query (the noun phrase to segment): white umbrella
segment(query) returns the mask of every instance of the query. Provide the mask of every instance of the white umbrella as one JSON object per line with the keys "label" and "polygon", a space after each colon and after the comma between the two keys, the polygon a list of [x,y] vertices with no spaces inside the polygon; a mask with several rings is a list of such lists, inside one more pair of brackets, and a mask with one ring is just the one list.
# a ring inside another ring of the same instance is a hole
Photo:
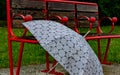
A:
{"label": "white umbrella", "polygon": [[67,70],[70,75],[103,75],[102,67],[97,57],[93,51],[92,49],[84,38],[85,37],[83,37],[77,33],[60,23],[52,21],[44,20],[35,20],[31,21],[23,23],[23,24],[34,36],[39,42],[42,47],[55,59]]}

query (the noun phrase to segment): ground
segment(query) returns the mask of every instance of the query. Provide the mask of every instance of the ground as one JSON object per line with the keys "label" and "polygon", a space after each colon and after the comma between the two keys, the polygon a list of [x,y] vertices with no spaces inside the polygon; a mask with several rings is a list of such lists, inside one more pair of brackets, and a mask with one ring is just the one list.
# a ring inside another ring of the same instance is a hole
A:
{"label": "ground", "polygon": [[[33,65],[23,66],[21,67],[21,71],[20,75],[47,75],[44,73],[42,73],[39,71],[45,68],[45,64],[41,64],[43,65]],[[120,75],[120,64],[113,64],[111,65],[103,65],[104,75]],[[9,68],[3,68],[1,69],[0,70],[0,75],[9,75]],[[68,75],[66,71],[59,65],[57,67],[57,71],[63,72],[66,74],[64,75]],[[15,70],[17,68],[14,68],[14,72]]]}

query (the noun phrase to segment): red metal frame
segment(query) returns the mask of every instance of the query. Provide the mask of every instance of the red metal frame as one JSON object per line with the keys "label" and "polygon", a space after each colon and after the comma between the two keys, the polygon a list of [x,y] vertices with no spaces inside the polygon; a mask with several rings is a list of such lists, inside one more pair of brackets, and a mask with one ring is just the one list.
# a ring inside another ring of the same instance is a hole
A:
{"label": "red metal frame", "polygon": [[[98,27],[97,27],[97,34],[101,34],[101,35],[87,36],[85,37],[86,40],[97,40],[97,43],[98,43],[98,57],[100,61],[102,64],[107,64],[110,65],[111,63],[110,62],[107,62],[108,50],[109,50],[110,43],[112,38],[120,38],[120,34],[119,35],[117,34],[116,35],[102,35],[103,34],[103,31],[101,30],[100,25],[101,22],[102,22],[102,20],[107,19],[110,20],[112,24],[111,30],[107,34],[110,34],[114,30],[114,23],[117,22],[117,18],[116,17],[110,18],[110,17],[103,17],[99,20]],[[108,39],[104,56],[103,61],[101,57],[101,47],[100,46],[101,46],[100,41],[101,39]],[[80,16],[80,17],[78,17],[78,20],[79,18],[86,18],[90,22],[90,29],[89,30],[91,30],[92,29],[92,23],[95,22],[95,19],[92,18],[89,18],[87,16]],[[77,26],[75,26],[74,30],[76,31],[77,33],[81,33],[78,30]],[[76,21],[77,22],[77,21]],[[77,23],[76,24],[77,24]]]}
{"label": "red metal frame", "polygon": [[[26,39],[22,37],[26,34],[27,30],[26,28],[24,31],[23,36],[20,37],[16,36],[12,30],[12,19],[17,16],[19,16],[25,21],[27,21],[28,20],[29,22],[29,17],[27,20],[26,17],[28,17],[21,14],[14,15],[13,18],[11,15],[10,0],[6,0],[6,4],[7,18],[8,33],[8,47],[9,57],[10,71],[10,75],[14,75],[13,70],[13,59],[12,55],[13,57],[12,52],[12,43],[13,41],[20,42],[20,52],[19,53],[17,66],[16,75],[19,75],[21,63],[23,51],[24,45],[24,43],[38,44],[38,41],[36,40]],[[47,73],[50,69],[50,65],[49,56],[48,52],[46,52],[46,70],[42,71],[43,72]],[[63,73],[57,72],[56,73],[55,68],[49,72],[49,74],[62,75],[63,75]],[[63,21],[60,22],[65,23],[67,20],[59,16],[54,16],[57,18]],[[53,61],[53,67],[56,63],[56,60]],[[45,12],[46,14],[48,13],[46,12]],[[48,17],[45,18],[48,19]]]}
{"label": "red metal frame", "polygon": [[[25,39],[23,37],[19,37],[15,36],[15,35],[12,30],[12,21],[13,17],[18,16],[22,17],[25,22],[26,20],[26,16],[19,14],[12,17],[11,14],[10,1],[12,0],[6,0],[6,6],[7,14],[7,18],[8,34],[8,47],[9,51],[8,49],[9,55],[10,71],[10,75],[13,75],[13,65],[12,50],[12,41],[20,42],[20,50],[18,58],[18,65],[17,65],[18,67],[17,68],[16,75],[19,75],[21,63],[22,56],[24,45],[24,43],[38,44],[38,41],[37,40]],[[96,36],[88,36],[84,38],[87,40],[97,40],[98,44],[98,57],[101,62],[101,63],[106,64],[108,64],[107,61],[108,50],[109,48],[111,38],[120,38],[120,35],[102,35],[98,36],[98,35]],[[74,17],[75,15],[74,20],[77,25],[77,19],[82,17],[80,16],[81,17],[77,17],[76,3],[77,4],[81,4],[95,6],[99,6],[95,3],[83,2],[72,1],[68,1],[52,0],[42,0],[45,1],[45,5],[44,12],[46,15],[45,19],[50,19],[54,17],[54,18],[58,18],[64,25],[68,20],[68,18],[66,17],[61,17],[57,15],[51,16],[53,17],[48,17],[48,9],[47,2],[60,2],[74,4],[75,9],[74,10]],[[106,50],[103,61],[102,61],[101,57],[100,42],[101,39],[108,39],[108,44],[107,42]],[[108,33],[111,33],[112,32],[114,28],[114,24],[117,20],[117,18],[116,17],[112,18],[113,19],[107,17],[103,17],[103,18],[99,20],[99,24],[97,29],[97,33],[102,33],[102,31],[100,27],[100,22],[106,18],[110,20],[112,23],[112,28],[110,32]],[[41,71],[44,72],[46,72],[47,73],[50,69],[49,55],[47,51],[46,54],[46,70]],[[93,18],[89,18],[86,16],[82,16],[85,18],[87,18],[90,23],[90,31],[92,28],[92,24],[95,20],[95,18],[91,17]],[[63,73],[56,72],[55,69],[55,68],[49,73],[52,74],[59,75],[63,75]],[[75,27],[75,31],[79,33],[76,25]],[[56,60],[54,60],[53,65],[53,66],[57,63]],[[27,30],[26,28],[25,31],[23,34],[23,36],[26,34]],[[27,21],[30,20],[32,19],[27,19]],[[96,13],[98,13],[97,11]]]}
{"label": "red metal frame", "polygon": [[[114,23],[117,22],[117,18],[115,17],[112,18],[108,17],[102,17],[99,21],[97,31],[98,35],[99,34],[101,35],[92,36],[88,36],[87,35],[86,40],[97,40],[98,44],[98,57],[100,61],[102,64],[106,64],[110,65],[112,63],[108,62],[107,61],[108,52],[110,44],[112,38],[120,38],[120,35],[118,34],[114,35],[108,35],[112,33],[111,32],[114,30]],[[103,32],[100,27],[100,23],[102,22],[102,20],[106,19],[110,20],[112,24],[111,29],[107,34],[109,34],[107,35],[103,35],[102,36]],[[103,59],[102,61],[101,54],[101,49],[100,45],[101,47],[100,40],[103,39],[108,39],[105,52]]]}

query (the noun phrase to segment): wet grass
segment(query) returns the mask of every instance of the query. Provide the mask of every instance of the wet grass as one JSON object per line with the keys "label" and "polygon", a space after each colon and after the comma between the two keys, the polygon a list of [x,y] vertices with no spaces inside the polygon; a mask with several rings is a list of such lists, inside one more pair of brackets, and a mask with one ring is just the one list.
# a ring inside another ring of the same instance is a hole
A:
{"label": "wet grass", "polygon": [[[44,49],[37,44],[38,45],[34,44],[25,44],[24,50],[23,54],[22,65],[35,64],[40,64],[45,63],[45,53]],[[7,42],[8,44],[7,39],[7,28],[5,27],[0,27],[0,36],[1,34],[0,39],[0,68],[5,67],[9,67],[9,63],[8,52],[8,46]],[[16,42],[14,42],[12,43],[13,49],[13,54],[14,66],[16,66],[17,58],[18,58],[19,48],[20,43]],[[20,32],[15,32],[20,34],[22,33]]]}
{"label": "wet grass", "polygon": [[[38,64],[46,63],[45,62],[45,52],[43,48],[38,45],[34,44],[25,44],[23,56],[22,63],[22,65]],[[7,28],[5,27],[0,27],[0,36],[1,34],[0,39],[0,68],[7,67],[9,67],[8,50],[7,41]],[[120,63],[120,51],[119,53],[120,49],[120,39],[112,39],[109,51],[108,60],[108,61],[116,63]],[[18,42],[14,42],[13,45],[13,54],[14,66],[16,66],[18,54],[19,52],[19,44]],[[97,55],[97,42],[95,41],[88,41],[91,46]],[[102,40],[101,41],[101,45],[102,43],[101,47],[102,55],[104,54],[105,48],[107,41],[106,43],[106,39]],[[105,27],[103,27],[104,31],[104,32],[108,32],[108,29],[109,31],[111,27],[109,26]],[[116,25],[115,30],[113,33],[120,33],[119,27],[117,26]],[[14,29],[17,35],[18,33],[18,35],[22,33],[20,32],[15,29]],[[93,32],[95,31],[93,28]]]}
{"label": "wet grass", "polygon": [[[120,63],[120,39],[118,38],[113,38],[115,39],[111,39],[111,43],[110,44],[108,56],[107,61],[115,63]],[[104,54],[106,49],[107,41],[109,39],[102,39],[101,41],[101,45],[102,59],[104,56],[103,57]],[[92,41],[94,40],[90,41],[89,42],[89,43],[97,55],[97,41]],[[104,33],[106,33],[110,31],[111,27],[112,26],[106,26],[104,27],[103,25],[102,29]],[[116,34],[120,34],[119,26],[115,26],[115,28],[113,32],[111,33]],[[93,31],[94,33],[94,30]]]}

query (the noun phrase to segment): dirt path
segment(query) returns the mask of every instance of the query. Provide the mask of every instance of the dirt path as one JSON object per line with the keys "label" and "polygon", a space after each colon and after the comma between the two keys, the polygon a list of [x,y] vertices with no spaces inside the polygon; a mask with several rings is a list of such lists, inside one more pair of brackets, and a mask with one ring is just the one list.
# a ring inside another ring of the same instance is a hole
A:
{"label": "dirt path", "polygon": [[[23,66],[21,67],[21,71],[20,75],[47,75],[45,73],[41,73],[40,70],[45,69],[45,65],[44,64],[42,65],[35,65]],[[104,75],[120,75],[120,64],[115,64],[113,65],[103,65]],[[4,69],[0,69],[0,75],[9,75],[9,68],[2,68]],[[57,71],[63,72],[66,74],[64,75],[68,75],[66,71],[59,65],[57,67]],[[15,70],[17,68],[14,68],[14,72]]]}

